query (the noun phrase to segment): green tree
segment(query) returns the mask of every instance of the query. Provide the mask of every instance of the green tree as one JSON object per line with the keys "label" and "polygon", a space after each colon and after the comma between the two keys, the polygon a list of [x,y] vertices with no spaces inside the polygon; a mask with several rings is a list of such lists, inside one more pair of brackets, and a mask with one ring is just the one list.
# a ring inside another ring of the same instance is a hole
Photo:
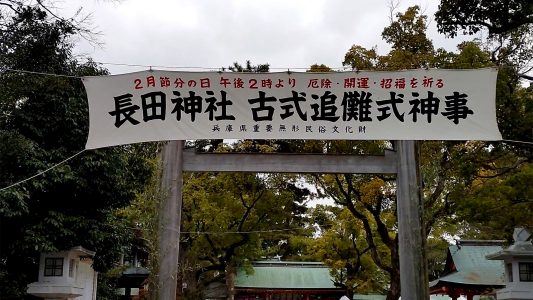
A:
{"label": "green tree", "polygon": [[492,53],[492,61],[500,65],[511,65],[516,69],[517,75],[531,81],[533,77],[526,74],[531,71],[531,56],[533,52],[531,45],[533,41],[533,3],[528,0],[483,1],[472,1],[442,0],[435,15],[439,31],[454,38],[461,29],[466,34],[474,34],[482,30],[487,30],[489,34],[487,39],[488,47]]}
{"label": "green tree", "polygon": [[361,46],[357,45],[353,45],[345,55],[343,63],[344,66],[351,66],[352,69],[357,70],[369,70],[374,69],[378,62],[378,55],[375,47],[371,49],[367,49]]}
{"label": "green tree", "polygon": [[[161,184],[160,180],[162,175],[162,163],[160,155],[156,158],[154,158],[149,161],[152,164],[154,171],[151,176],[148,183],[142,192],[136,194],[135,199],[127,206],[118,210],[117,215],[124,218],[129,229],[133,231],[135,235],[132,247],[136,247],[138,252],[147,254],[147,259],[142,266],[147,268],[149,272],[147,283],[148,299],[156,299],[158,294],[159,288],[158,284],[159,264],[159,216],[161,208],[161,204],[164,199],[164,194],[160,189]],[[160,153],[159,148],[162,143],[153,143],[146,149],[151,149],[151,152]]]}
{"label": "green tree", "polygon": [[463,45],[464,58],[461,63],[471,62],[474,57],[490,62],[499,67],[497,87],[497,110],[498,124],[504,138],[517,142],[477,144],[480,149],[485,148],[485,155],[477,156],[462,166],[464,172],[475,170],[467,183],[470,187],[461,192],[462,200],[456,202],[457,216],[474,229],[466,233],[470,237],[488,237],[493,238],[510,237],[512,227],[521,223],[527,225],[532,218],[532,205],[526,196],[532,192],[529,185],[522,186],[520,182],[527,177],[531,168],[532,148],[527,144],[533,142],[533,91],[531,87],[525,89],[520,78],[533,79],[526,74],[532,69],[531,61],[533,40],[532,30],[533,22],[533,4],[529,1],[483,1],[463,2],[446,0],[441,2],[436,17],[439,29],[443,33],[453,36],[460,30],[471,35],[481,30],[488,30],[489,35],[484,44],[485,51],[480,50],[479,44],[471,43]]}
{"label": "green tree", "polygon": [[[19,298],[24,295],[28,283],[36,280],[39,252],[63,250],[77,245],[81,245],[97,252],[93,266],[99,273],[109,270],[128,246],[131,234],[123,220],[115,213],[117,208],[126,206],[142,188],[153,170],[146,162],[142,145],[136,145],[97,150],[82,153],[74,159],[28,181],[0,191],[0,282],[0,295],[1,299]],[[84,149],[88,128],[88,110],[85,92],[78,76],[107,74],[105,70],[101,69],[92,62],[81,64],[74,59],[70,39],[77,31],[72,25],[60,18],[52,17],[46,9],[40,6],[26,6],[22,5],[8,14],[1,12],[1,26],[10,30],[0,30],[0,70],[13,69],[34,72],[68,75],[67,77],[35,75],[26,73],[3,71],[0,76],[0,188],[6,187],[46,169]],[[14,5],[19,2],[9,1]]]}
{"label": "green tree", "polygon": [[[311,235],[311,230],[301,230],[305,221],[304,213],[306,209],[304,204],[309,194],[308,190],[297,185],[295,176],[278,174],[191,173],[184,177],[184,188],[183,231],[190,233],[182,237],[180,261],[180,279],[187,283],[186,296],[192,299],[200,296],[202,290],[212,282],[225,280],[231,297],[233,289],[233,281],[237,268],[244,268],[250,271],[250,262],[255,259],[275,256],[293,259],[304,256],[306,241],[301,232]],[[196,151],[261,153],[277,151],[276,142],[267,140],[246,140],[238,141],[231,145],[224,144],[219,140],[204,140],[195,142]]]}
{"label": "green tree", "polygon": [[428,67],[434,51],[432,41],[426,36],[426,29],[427,17],[424,15],[420,15],[418,6],[414,6],[408,8],[405,12],[396,14],[396,20],[383,30],[382,35],[383,39],[393,47],[387,56],[381,57],[379,65],[382,69],[394,70],[419,68]]}
{"label": "green tree", "polygon": [[345,208],[334,206],[327,206],[319,205],[311,211],[312,218],[316,223],[319,228],[320,235],[313,242],[311,248],[315,256],[326,264],[330,269],[330,273],[334,279],[337,286],[345,289],[347,297],[353,297],[354,292],[362,293],[373,292],[383,292],[387,290],[387,286],[388,280],[386,274],[376,266],[368,253],[371,249],[365,239],[365,232],[361,223],[353,220],[351,213]]}
{"label": "green tree", "polygon": [[488,239],[498,239],[505,238],[511,242],[513,229],[520,226],[533,227],[533,189],[530,185],[533,179],[533,164],[528,164],[509,174],[495,178],[491,176],[484,178],[478,178],[474,184],[474,188],[466,195],[467,201],[458,203],[458,211],[463,219],[468,219],[468,222],[478,230],[471,233],[469,237]]}
{"label": "green tree", "polygon": [[[442,239],[443,234],[465,234],[480,228],[468,223],[468,214],[457,213],[469,202],[464,196],[470,193],[477,179],[487,176],[500,178],[504,174],[513,174],[528,160],[527,149],[519,143],[511,146],[501,143],[471,141],[467,142],[435,142],[421,142],[421,166],[424,185],[425,221],[429,243],[432,248],[431,255],[432,276],[438,275],[439,264],[435,261],[439,259],[438,251],[444,252],[446,244]],[[425,17],[418,15],[418,8],[414,7],[396,15],[397,19],[383,31],[383,37],[392,45],[392,49],[387,55],[378,56],[374,49],[367,49],[354,45],[345,56],[344,64],[356,69],[362,68],[382,70],[404,69],[425,67],[470,68],[486,67],[498,65],[501,59],[493,59],[505,56],[514,61],[521,55],[509,56],[502,55],[501,47],[492,53],[482,49],[478,43],[469,42],[459,45],[457,53],[448,52],[442,49],[435,51],[425,33]],[[394,222],[385,222],[380,214],[384,212],[382,199],[393,199],[393,195],[386,196],[387,177],[381,187],[382,191],[374,196],[374,200],[364,202],[364,191],[375,178],[365,176],[344,174],[333,177],[321,176],[318,183],[326,193],[338,203],[348,208],[356,219],[368,224],[365,229],[369,246],[375,240],[389,246],[390,251],[381,258],[374,253],[374,262],[388,272],[391,283],[388,299],[396,299],[399,295],[399,286],[398,253]],[[518,85],[516,73],[506,67],[500,70],[497,92],[498,121],[505,137],[520,135],[520,140],[530,141],[530,99],[524,95],[527,91]],[[359,145],[351,148],[353,153],[357,153],[364,148]],[[389,206],[394,211],[394,201],[388,200]],[[392,265],[385,263],[387,255]],[[525,118],[509,117],[520,114]],[[514,73],[515,80],[510,80]]]}
{"label": "green tree", "polygon": [[[369,253],[375,265],[387,274],[390,284],[387,300],[398,299],[400,295],[400,281],[398,236],[396,232],[396,210],[393,178],[382,177],[378,178],[366,175],[342,174],[344,175],[327,175],[315,177],[315,181],[324,193],[333,199],[336,203],[345,207],[351,213],[353,218],[362,224]],[[391,21],[390,25],[383,30],[382,37],[393,47],[387,55],[378,56],[375,48],[369,50],[354,44],[345,56],[343,64],[350,66],[354,69],[389,70],[407,69],[427,67],[434,61],[435,53],[432,43],[426,36],[426,17],[419,14],[419,8],[415,6],[407,9],[405,13],[396,13],[396,19]],[[358,154],[377,154],[383,151],[386,147],[391,147],[385,142],[360,142],[354,143],[342,142],[343,153]]]}
{"label": "green tree", "polygon": [[290,235],[301,228],[300,215],[295,207],[295,202],[301,202],[306,195],[304,191],[287,182],[283,183],[284,187],[279,186],[282,182],[276,179],[253,174],[211,173],[193,173],[185,175],[183,223],[184,232],[188,232],[182,239],[182,279],[187,282],[190,292],[195,289],[194,284],[200,282],[203,287],[214,281],[225,280],[231,296],[236,268],[248,266],[249,262],[269,254],[278,254],[283,250],[277,247],[281,241],[289,239]]}
{"label": "green tree", "polygon": [[[343,206],[352,217],[356,223],[360,224],[361,232],[360,236],[364,236],[364,246],[354,246],[352,252],[356,249],[362,253],[368,253],[374,264],[380,269],[387,274],[389,281],[388,299],[398,299],[400,291],[400,284],[399,279],[400,275],[398,249],[398,237],[394,229],[396,218],[395,196],[393,192],[393,186],[382,179],[373,176],[349,174],[316,175],[313,180],[318,187],[321,194],[334,200],[337,205]],[[352,277],[360,276],[364,278],[365,274],[361,273]]]}
{"label": "green tree", "polygon": [[418,6],[414,6],[407,9],[405,13],[396,13],[396,20],[392,21],[390,25],[383,30],[382,34],[382,38],[391,45],[392,49],[387,55],[382,56],[378,55],[376,48],[368,49],[358,45],[353,45],[346,54],[344,58],[343,65],[359,70],[371,70],[375,69],[386,70],[394,70],[430,67],[434,54],[433,44],[426,34],[426,16],[420,15]]}
{"label": "green tree", "polygon": [[228,67],[228,71],[229,70],[233,72],[269,72],[269,64],[264,64],[252,65],[251,61],[247,60],[244,66],[237,62],[234,62],[233,65]]}
{"label": "green tree", "polygon": [[331,72],[332,70],[331,68],[323,64],[314,64],[312,65],[311,65],[309,70],[307,71],[310,72]]}
{"label": "green tree", "polygon": [[438,10],[435,15],[439,31],[454,37],[460,29],[466,33],[472,34],[484,29],[488,30],[489,34],[494,35],[503,34],[514,30],[524,25],[533,23],[533,3],[528,0],[510,0],[498,1],[496,0],[482,1],[441,0]]}

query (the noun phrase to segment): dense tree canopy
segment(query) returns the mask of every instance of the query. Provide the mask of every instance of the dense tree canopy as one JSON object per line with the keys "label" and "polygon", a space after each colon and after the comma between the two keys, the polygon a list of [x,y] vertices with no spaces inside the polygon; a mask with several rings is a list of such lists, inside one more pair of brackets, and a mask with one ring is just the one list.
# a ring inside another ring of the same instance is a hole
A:
{"label": "dense tree canopy", "polygon": [[[368,49],[358,45],[352,46],[345,57],[344,64],[356,69],[389,70],[429,67],[452,68],[474,68],[499,66],[499,72],[496,101],[498,122],[504,138],[525,142],[511,143],[471,141],[467,142],[434,142],[426,141],[421,143],[421,172],[424,184],[425,222],[430,250],[429,254],[432,278],[439,275],[440,264],[446,245],[442,236],[456,236],[501,238],[507,234],[500,230],[503,220],[507,220],[507,227],[511,227],[518,222],[530,223],[533,204],[529,201],[518,201],[513,193],[507,194],[503,190],[520,192],[520,199],[527,199],[525,194],[531,193],[531,188],[508,187],[511,182],[516,184],[528,176],[526,171],[531,162],[530,148],[526,143],[532,141],[531,122],[531,91],[520,84],[517,74],[518,68],[528,61],[520,54],[529,49],[531,44],[520,45],[517,40],[525,41],[516,34],[516,41],[508,37],[493,43],[494,49],[483,49],[479,42],[466,42],[458,45],[458,52],[450,52],[443,49],[435,50],[426,35],[425,17],[419,15],[417,7],[411,7],[404,13],[398,13],[395,20],[383,32],[383,38],[391,44],[392,50],[387,55],[378,55],[376,48]],[[369,252],[375,264],[389,273],[390,286],[388,299],[396,299],[399,295],[399,273],[397,261],[397,238],[394,219],[395,211],[394,195],[387,193],[387,180],[378,185],[378,193],[369,193],[368,189],[376,179],[359,175],[344,174],[335,176],[327,175],[317,177],[317,183],[327,195],[352,212],[354,220],[369,224],[365,228],[367,245],[377,245]],[[478,206],[489,210],[506,207],[506,212],[522,209],[520,214],[503,214],[492,222],[488,221],[488,215],[475,210]],[[484,205],[480,204],[482,196],[509,199],[490,209],[497,201],[486,201]],[[357,143],[353,143],[352,148],[344,151],[354,153],[372,153]],[[389,245],[389,253],[377,254],[378,244]],[[497,190],[501,190],[503,195],[493,194]]]}
{"label": "dense tree canopy", "polygon": [[420,15],[418,6],[409,7],[404,13],[397,13],[396,18],[390,25],[383,30],[382,35],[383,39],[391,45],[392,49],[387,55],[379,56],[376,48],[367,49],[358,45],[353,45],[344,58],[343,65],[359,70],[370,70],[374,69],[387,70],[411,69],[415,68],[430,67],[433,59],[434,51],[432,41],[427,37],[426,30],[427,16]]}
{"label": "dense tree canopy", "polygon": [[435,15],[439,31],[454,37],[460,29],[469,34],[475,33],[483,29],[487,29],[490,35],[501,35],[517,29],[525,25],[533,23],[533,3],[529,0],[474,0],[470,1],[454,0],[441,0],[438,11]]}
{"label": "dense tree canopy", "polygon": [[[335,206],[327,206],[319,205],[311,210],[311,215],[321,234],[310,243],[310,250],[316,258],[323,262],[330,268],[330,272],[335,281],[335,285],[344,288],[349,297],[356,293],[385,293],[388,289],[388,281],[387,274],[376,265],[368,253],[372,250],[365,237],[366,233],[362,222],[354,219],[350,211],[346,208]],[[387,253],[386,246],[380,242],[376,247],[379,253]]]}
{"label": "dense tree canopy", "polygon": [[[129,245],[130,231],[115,213],[116,209],[127,205],[143,187],[146,178],[150,176],[152,168],[146,162],[146,158],[154,155],[149,151],[144,152],[143,146],[126,146],[81,153],[67,163],[62,164],[33,179],[0,191],[0,282],[0,298],[7,299],[11,297],[20,298],[24,293],[28,283],[37,279],[38,252],[63,250],[80,245],[96,252],[94,268],[101,272],[110,269]],[[88,110],[85,92],[78,76],[99,75],[107,73],[91,62],[81,64],[74,59],[69,39],[75,31],[71,25],[58,18],[52,18],[44,8],[39,6],[22,6],[1,15],[2,29],[0,33],[0,69],[20,70],[43,73],[66,75],[62,76],[49,76],[13,71],[3,71],[0,76],[0,189],[47,169],[84,149],[88,128]]]}
{"label": "dense tree canopy", "polygon": [[[199,297],[210,283],[225,280],[231,297],[234,276],[238,268],[248,268],[253,260],[278,256],[294,258],[299,255],[298,237],[294,243],[292,238],[312,233],[303,229],[305,221],[305,209],[304,204],[309,194],[308,190],[297,185],[294,177],[276,174],[189,173],[184,175],[184,198],[182,231],[187,232],[181,236],[180,281],[187,283],[188,288],[185,292],[186,296],[192,298]],[[211,151],[252,152],[273,152],[269,142],[257,140],[253,141],[238,141],[235,145],[225,145],[213,140],[215,147],[208,141],[201,142],[202,148]]]}

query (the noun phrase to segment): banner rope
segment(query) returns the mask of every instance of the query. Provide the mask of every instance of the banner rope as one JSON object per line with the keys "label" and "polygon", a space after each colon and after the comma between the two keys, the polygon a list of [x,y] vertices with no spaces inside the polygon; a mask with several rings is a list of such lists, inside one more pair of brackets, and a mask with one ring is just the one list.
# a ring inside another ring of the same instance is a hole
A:
{"label": "banner rope", "polygon": [[5,69],[4,69],[2,73],[12,72],[17,73],[22,73],[29,74],[46,76],[55,77],[59,77],[70,78],[81,79],[84,77],[78,76],[67,75],[61,74],[55,74],[51,73],[39,72],[23,70],[13,69],[7,68]]}
{"label": "banner rope", "polygon": [[83,149],[77,153],[50,167],[32,176],[12,184],[6,187],[0,189],[0,193],[1,192],[10,188],[21,184],[37,177],[42,175],[59,166],[65,163],[79,155],[85,151],[87,150]]}

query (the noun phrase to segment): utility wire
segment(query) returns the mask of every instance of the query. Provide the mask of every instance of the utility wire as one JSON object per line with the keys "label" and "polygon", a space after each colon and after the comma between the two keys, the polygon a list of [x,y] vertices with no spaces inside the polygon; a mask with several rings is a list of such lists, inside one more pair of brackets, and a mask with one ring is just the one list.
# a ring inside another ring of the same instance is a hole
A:
{"label": "utility wire", "polygon": [[109,65],[118,66],[139,67],[144,67],[149,69],[152,68],[156,68],[177,69],[189,69],[210,70],[219,70],[223,68],[219,67],[212,67],[214,68],[204,67],[184,66],[173,66],[153,65],[132,64],[123,63],[119,63],[101,62],[94,62],[98,64]]}
{"label": "utility wire", "polygon": [[65,163],[79,155],[85,151],[85,149],[84,149],[73,155],[54,165],[30,177],[12,184],[6,187],[0,189],[0,193],[1,192],[10,188],[21,184],[32,179],[42,175],[51,170]]}
{"label": "utility wire", "polygon": [[[166,66],[148,65],[132,64],[110,63],[105,63],[95,62],[101,64],[123,66],[138,67],[142,67],[152,70],[152,68],[180,69],[188,69],[209,70],[214,72],[222,70],[222,68],[195,67],[177,66]],[[31,71],[16,69],[6,68],[4,69],[0,69],[0,73],[9,72],[22,73],[38,75],[57,77],[74,78],[81,79],[85,76],[78,76],[59,74],[40,72]],[[288,71],[293,70],[308,70],[311,68],[298,67],[286,68],[276,67],[272,67],[269,69],[286,70]],[[353,72],[368,71],[373,72],[372,70],[348,70]],[[341,70],[345,71],[347,70],[346,66],[341,68],[335,69],[332,68],[332,70]],[[398,70],[401,71],[413,71],[411,70]],[[266,72],[261,74],[267,74]]]}
{"label": "utility wire", "polygon": [[[121,63],[91,61],[97,64],[117,66],[137,67],[154,68],[177,69],[187,69],[210,70],[215,70],[228,69],[233,66],[225,67],[212,67],[178,66],[152,65]],[[442,69],[455,69],[450,66],[458,67],[456,66],[463,66],[468,67],[465,69],[478,69],[493,68],[498,66],[481,66],[475,67],[470,63],[455,63],[445,67]],[[369,70],[371,69],[359,70],[355,69],[348,65],[341,66],[331,67],[326,66],[331,70],[356,71],[380,71],[378,70]],[[310,70],[312,66],[306,67],[274,67],[269,65],[269,70]],[[518,74],[522,77],[533,81],[533,77],[529,76],[526,74]],[[418,69],[432,70],[435,69],[439,69],[439,67],[424,68],[422,67]],[[415,70],[417,69],[403,69],[397,71],[408,71]],[[318,65],[319,67],[322,65]]]}
{"label": "utility wire", "polygon": [[510,140],[503,139],[500,141],[510,143],[516,143],[529,145],[533,145],[533,142],[524,141]]}
{"label": "utility wire", "polygon": [[[174,66],[152,65],[133,64],[121,63],[99,62],[94,63],[106,65],[120,66],[137,67],[154,68],[177,69],[189,69],[210,70],[214,70],[227,69],[230,67],[204,67],[182,66]],[[270,67],[269,65],[269,69],[284,70],[309,70],[311,67]],[[348,67],[340,67],[338,68],[330,68],[333,69],[345,69]]]}
{"label": "utility wire", "polygon": [[[305,230],[308,228],[294,228],[292,229],[265,230],[249,231],[228,231],[224,232],[204,231],[180,231],[180,234],[196,234],[215,235],[236,234],[243,234],[264,233],[270,233],[281,232],[294,231],[301,230]],[[165,229],[177,232],[178,230],[169,227],[165,227]]]}

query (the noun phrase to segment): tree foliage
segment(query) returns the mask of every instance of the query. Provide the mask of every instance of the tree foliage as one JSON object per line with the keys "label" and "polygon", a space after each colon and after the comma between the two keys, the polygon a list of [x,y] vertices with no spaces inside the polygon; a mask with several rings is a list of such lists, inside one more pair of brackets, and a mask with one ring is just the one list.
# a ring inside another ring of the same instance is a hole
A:
{"label": "tree foliage", "polygon": [[533,3],[528,0],[505,0],[501,1],[493,0],[476,0],[472,1],[450,0],[441,0],[438,10],[435,15],[439,32],[455,37],[460,29],[465,33],[472,34],[484,29],[488,30],[489,34],[494,35],[499,35],[504,34],[519,28],[525,25],[533,23]]}
{"label": "tree foliage", "polygon": [[473,226],[477,229],[469,234],[469,238],[492,239],[503,239],[512,240],[512,232],[515,227],[520,227],[533,228],[533,190],[530,185],[533,180],[533,164],[527,164],[522,167],[504,176],[494,177],[479,178],[473,183],[473,187],[465,197],[468,200],[458,203],[457,212]]}
{"label": "tree foliage", "polygon": [[[382,293],[386,291],[388,282],[387,274],[378,268],[368,253],[371,249],[368,244],[365,238],[365,231],[363,225],[360,221],[354,219],[348,209],[335,206],[327,206],[319,205],[312,210],[311,215],[319,229],[320,235],[311,243],[311,250],[315,257],[324,262],[330,269],[330,274],[335,281],[335,285],[346,290],[348,297],[353,297],[354,292],[362,293],[375,292]],[[380,244],[379,247],[383,250],[384,245]]]}
{"label": "tree foliage", "polygon": [[233,65],[229,66],[228,69],[233,72],[268,72],[270,67],[269,64],[264,64],[252,65],[251,61],[247,60],[244,66],[237,62],[234,62]]}
{"label": "tree foliage", "polygon": [[[352,221],[360,225],[358,239],[364,239],[364,242],[359,242],[360,245],[352,245],[351,250],[359,254],[354,257],[364,257],[367,261],[371,259],[377,268],[386,273],[389,280],[389,299],[395,299],[399,294],[399,269],[398,236],[394,230],[396,219],[396,213],[395,196],[393,192],[393,186],[383,179],[367,175],[344,174],[314,176],[313,180],[318,186],[321,194],[334,200],[336,204],[346,208],[343,212],[351,215]],[[361,270],[360,266],[350,273],[350,280],[369,276],[369,272],[356,272]],[[357,266],[357,262],[353,264],[347,264],[347,266]],[[352,293],[355,287],[351,282]],[[351,235],[352,240],[356,237]]]}
{"label": "tree foliage", "polygon": [[392,49],[387,55],[382,56],[378,55],[376,48],[367,49],[358,45],[353,45],[344,58],[343,64],[357,70],[370,70],[374,69],[387,70],[395,70],[419,68],[431,66],[431,62],[434,50],[431,40],[427,37],[426,30],[427,17],[419,14],[419,6],[414,6],[407,9],[405,13],[396,13],[396,19],[392,21],[390,25],[383,30],[382,35],[383,39],[391,45]]}
{"label": "tree foliage", "polygon": [[512,67],[518,76],[531,81],[533,77],[527,75],[533,68],[532,61],[533,49],[531,45],[533,41],[533,3],[528,0],[483,1],[470,1],[442,0],[435,15],[439,31],[452,37],[456,36],[460,30],[469,35],[485,30],[489,32],[487,48],[492,52],[492,61],[500,65],[508,65]]}
{"label": "tree foliage", "polygon": [[[128,246],[131,235],[130,230],[115,212],[117,208],[126,206],[143,187],[152,170],[145,160],[154,153],[144,152],[142,145],[111,148],[81,153],[67,163],[62,164],[31,180],[0,191],[0,278],[3,283],[0,289],[0,298],[19,297],[24,294],[28,283],[36,280],[39,252],[64,250],[74,246],[80,245],[97,252],[93,267],[101,273],[111,268]],[[0,187],[4,188],[14,183],[27,178],[83,150],[88,130],[88,110],[85,92],[77,76],[100,75],[107,73],[91,62],[81,64],[72,56],[72,45],[69,39],[76,31],[61,19],[51,17],[48,11],[40,6],[22,6],[6,15],[2,10],[1,26],[10,30],[0,30],[0,69],[21,70],[33,72],[68,75],[64,76],[46,76],[29,73],[3,71],[0,76]]]}
{"label": "tree foliage", "polygon": [[[441,267],[438,260],[443,258],[438,253],[445,253],[446,244],[441,237],[448,235],[458,235],[469,236],[492,228],[494,235],[501,234],[497,222],[484,222],[469,209],[477,206],[481,194],[494,192],[491,186],[507,178],[514,178],[531,163],[530,147],[523,143],[511,143],[471,141],[465,142],[426,141],[421,143],[421,168],[424,186],[425,225],[430,247],[430,273],[432,277],[437,276]],[[526,52],[529,46],[523,45],[509,39],[500,40],[492,50],[482,47],[479,42],[465,42],[459,45],[457,53],[441,49],[435,50],[425,33],[425,17],[419,15],[418,7],[411,7],[404,13],[398,13],[390,26],[384,29],[382,36],[393,47],[387,55],[378,55],[376,48],[368,49],[354,44],[347,53],[343,64],[350,66],[354,69],[391,70],[426,67],[455,68],[475,68],[500,66],[496,98],[498,123],[504,138],[528,142],[532,140],[531,123],[531,91],[521,86],[518,80],[517,67],[528,61],[517,51],[523,48]],[[388,273],[391,285],[387,299],[397,299],[399,295],[399,276],[396,231],[393,194],[387,194],[387,177],[379,187],[379,192],[372,194],[368,189],[377,179],[368,176],[344,174],[319,176],[314,180],[327,195],[351,211],[355,221],[362,222],[367,242],[374,250],[369,252],[375,264]],[[519,204],[525,213],[516,215],[519,220],[527,220],[531,204],[526,201]],[[352,153],[374,153],[355,143],[351,149]],[[389,245],[389,251],[380,256],[377,252],[378,244]],[[501,220],[510,219],[514,216],[503,213]],[[509,202],[499,202],[507,208]],[[387,214],[392,222],[385,222]],[[387,212],[388,207],[394,211]]]}
{"label": "tree foliage", "polygon": [[[252,260],[277,256],[294,258],[302,254],[302,241],[297,237],[301,235],[305,220],[305,202],[309,194],[308,190],[297,185],[295,177],[277,174],[252,174],[214,173],[189,173],[184,175],[183,233],[181,242],[180,273],[181,280],[187,284],[186,294],[191,297],[213,282],[226,281],[230,295],[233,287],[232,280],[238,268],[249,268]],[[258,140],[244,140],[232,145],[219,144],[217,151],[229,152],[273,152],[270,142]],[[214,149],[203,144],[203,148]]]}
{"label": "tree foliage", "polygon": [[25,18],[37,13],[46,18],[50,22],[60,26],[69,34],[75,34],[94,44],[98,44],[96,37],[99,34],[92,29],[89,21],[90,15],[83,14],[83,8],[78,9],[76,13],[70,16],[65,17],[55,12],[54,1],[52,0],[39,0],[35,1],[29,0],[0,0],[0,31],[3,34],[8,34],[13,28],[14,23],[10,21],[13,16]]}
{"label": "tree foliage", "polygon": [[333,70],[327,66],[323,64],[314,64],[312,65],[311,65],[309,70],[307,71],[310,72],[330,72]]}

